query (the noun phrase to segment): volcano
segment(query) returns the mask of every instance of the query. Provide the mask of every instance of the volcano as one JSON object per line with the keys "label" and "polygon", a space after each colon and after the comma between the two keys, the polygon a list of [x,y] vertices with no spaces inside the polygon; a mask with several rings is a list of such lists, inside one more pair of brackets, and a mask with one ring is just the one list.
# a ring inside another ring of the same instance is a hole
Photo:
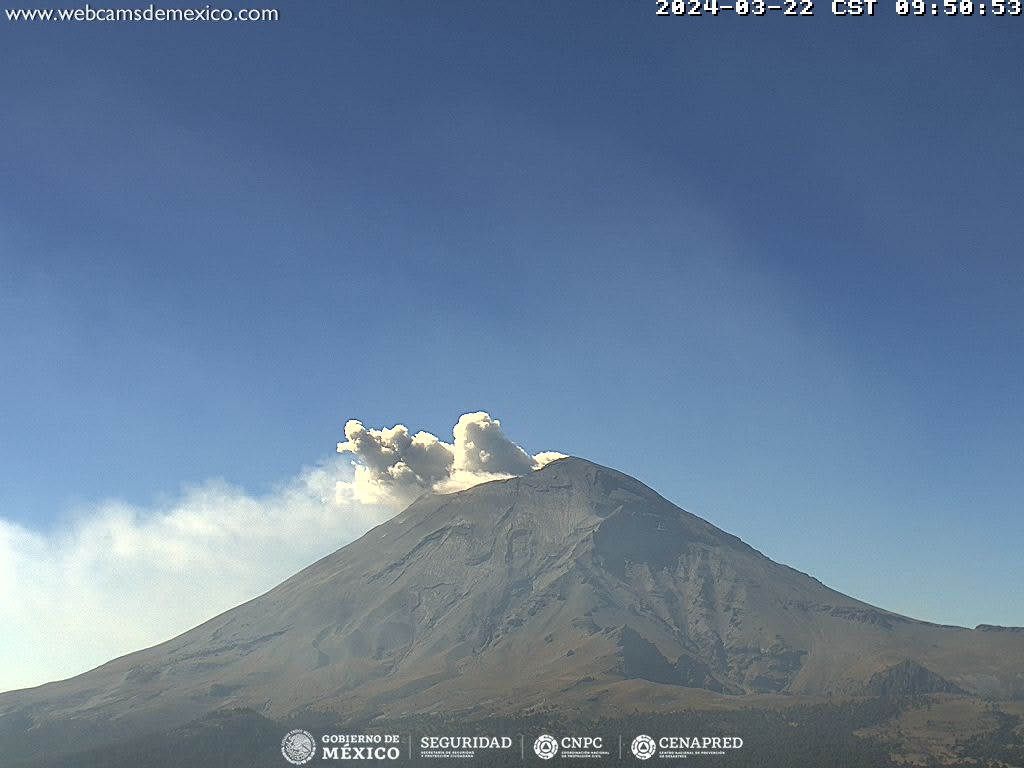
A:
{"label": "volcano", "polygon": [[84,746],[174,727],[221,710],[246,708],[278,720],[300,711],[330,711],[339,721],[443,713],[468,718],[562,706],[595,713],[613,707],[682,707],[702,702],[778,697],[958,693],[1005,699],[1024,697],[1024,630],[986,626],[970,629],[921,622],[842,595],[804,573],[774,562],[739,539],[676,506],[630,476],[578,458],[565,458],[525,476],[489,482],[458,493],[422,496],[404,511],[262,595],[160,645],[128,655],[69,680],[0,695],[0,742],[6,756],[26,758],[53,744]]}

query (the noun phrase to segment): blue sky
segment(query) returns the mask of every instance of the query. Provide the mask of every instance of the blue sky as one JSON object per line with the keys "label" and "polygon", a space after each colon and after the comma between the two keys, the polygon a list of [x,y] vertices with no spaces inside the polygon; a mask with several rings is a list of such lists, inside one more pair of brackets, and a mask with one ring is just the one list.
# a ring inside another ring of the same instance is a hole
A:
{"label": "blue sky", "polygon": [[875,18],[833,19],[819,2],[816,17],[655,19],[653,3],[388,3],[282,3],[282,22],[265,25],[1,25],[0,36],[0,519],[51,537],[109,498],[150,510],[212,477],[259,496],[332,452],[347,419],[448,435],[460,413],[487,409],[528,451],[561,450],[622,469],[768,554],[860,599],[940,622],[1024,624],[1021,584],[1024,332],[1022,81],[1018,18],[897,18],[887,5]]}

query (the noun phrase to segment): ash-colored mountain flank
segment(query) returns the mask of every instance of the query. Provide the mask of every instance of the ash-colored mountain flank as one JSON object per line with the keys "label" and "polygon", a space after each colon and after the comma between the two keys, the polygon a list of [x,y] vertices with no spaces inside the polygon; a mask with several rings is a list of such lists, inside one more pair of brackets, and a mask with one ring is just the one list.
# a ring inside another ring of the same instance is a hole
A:
{"label": "ash-colored mountain flank", "polygon": [[487,483],[457,494],[423,496],[400,514],[268,592],[166,643],[123,657],[73,679],[0,696],[0,745],[64,743],[72,732],[78,745],[179,725],[219,708],[249,707],[276,719],[307,708],[330,710],[342,718],[433,713],[485,714],[523,712],[539,706],[589,707],[592,711],[629,701],[630,709],[754,694],[866,694],[963,692],[1005,699],[1024,696],[1024,633],[987,626],[976,630],[925,623],[877,608],[831,590],[810,576],[774,562],[748,545],[672,504],[634,478],[580,459],[568,457],[523,477]]}

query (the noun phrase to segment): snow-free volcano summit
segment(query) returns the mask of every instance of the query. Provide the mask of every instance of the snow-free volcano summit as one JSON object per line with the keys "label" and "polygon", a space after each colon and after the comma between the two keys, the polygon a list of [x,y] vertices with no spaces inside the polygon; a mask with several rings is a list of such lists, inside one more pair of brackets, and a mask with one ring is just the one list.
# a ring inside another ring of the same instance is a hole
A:
{"label": "snow-free volcano summit", "polygon": [[9,758],[35,759],[179,726],[219,710],[246,708],[280,721],[301,710],[327,713],[338,721],[444,713],[466,718],[525,713],[552,706],[594,715],[613,708],[684,707],[699,701],[790,696],[955,693],[1008,699],[1024,697],[1024,631],[984,626],[973,629],[930,624],[877,608],[830,589],[812,577],[773,561],[737,538],[672,504],[636,479],[582,459],[564,457],[525,475],[486,483],[452,494],[423,494],[404,511],[266,593],[160,645],[128,655],[69,680],[0,695],[0,740]]}

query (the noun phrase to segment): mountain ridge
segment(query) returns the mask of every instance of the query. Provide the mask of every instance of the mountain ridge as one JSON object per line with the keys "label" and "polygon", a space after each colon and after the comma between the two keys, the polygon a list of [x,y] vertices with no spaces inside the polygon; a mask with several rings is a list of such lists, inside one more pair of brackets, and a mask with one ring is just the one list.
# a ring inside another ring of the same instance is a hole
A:
{"label": "mountain ridge", "polygon": [[84,731],[87,738],[173,726],[215,710],[245,707],[277,719],[305,708],[334,712],[339,718],[395,717],[446,711],[476,716],[527,711],[552,704],[600,712],[605,702],[627,694],[643,705],[644,689],[682,705],[711,696],[826,696],[933,689],[1007,698],[1024,696],[1024,634],[937,625],[896,614],[844,595],[794,568],[775,562],[737,537],[682,509],[627,474],[570,456],[526,475],[482,484],[457,493],[421,496],[402,512],[264,593],[164,643],[123,656],[75,678],[0,695],[0,744],[28,735]]}

